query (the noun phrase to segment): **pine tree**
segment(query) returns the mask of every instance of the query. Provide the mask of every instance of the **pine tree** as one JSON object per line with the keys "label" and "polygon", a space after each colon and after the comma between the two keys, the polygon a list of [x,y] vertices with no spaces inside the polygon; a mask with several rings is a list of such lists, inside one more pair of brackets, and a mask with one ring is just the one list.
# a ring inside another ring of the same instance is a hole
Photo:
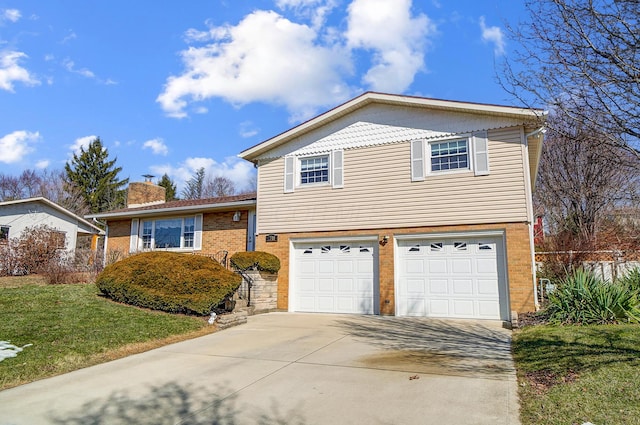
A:
{"label": "pine tree", "polygon": [[171,201],[178,200],[177,193],[177,188],[175,182],[165,173],[162,177],[158,183],[158,186],[164,187],[166,190],[166,202]]}
{"label": "pine tree", "polygon": [[129,179],[119,180],[118,175],[123,168],[115,167],[116,159],[110,160],[107,149],[102,144],[100,138],[96,138],[86,149],[80,148],[80,154],[74,154],[72,160],[65,164],[65,169],[67,181],[79,188],[92,214],[118,208],[125,206],[125,192],[122,188],[128,184]]}
{"label": "pine tree", "polygon": [[202,166],[202,168],[198,169],[191,179],[186,182],[186,186],[182,193],[183,199],[193,200],[194,199],[200,199],[202,198],[205,180],[205,170]]}

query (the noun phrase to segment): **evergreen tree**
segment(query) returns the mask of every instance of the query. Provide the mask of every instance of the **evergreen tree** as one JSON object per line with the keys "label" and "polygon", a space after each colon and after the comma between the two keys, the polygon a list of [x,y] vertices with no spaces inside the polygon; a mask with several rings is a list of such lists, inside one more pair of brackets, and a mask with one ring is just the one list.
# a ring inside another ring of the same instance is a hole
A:
{"label": "evergreen tree", "polygon": [[118,175],[123,168],[115,166],[116,159],[110,160],[107,149],[102,144],[100,138],[96,138],[86,149],[80,148],[80,154],[74,154],[72,160],[65,164],[67,182],[76,186],[80,191],[92,214],[118,208],[125,206],[125,191],[122,187],[128,184],[129,179],[119,180]]}
{"label": "evergreen tree", "polygon": [[164,187],[166,190],[166,202],[171,201],[178,200],[177,193],[177,188],[175,182],[169,177],[166,172],[162,177],[158,183],[158,186]]}
{"label": "evergreen tree", "polygon": [[205,170],[202,166],[202,168],[198,169],[191,179],[186,182],[186,186],[182,193],[183,199],[193,200],[194,199],[200,199],[202,198],[205,181]]}

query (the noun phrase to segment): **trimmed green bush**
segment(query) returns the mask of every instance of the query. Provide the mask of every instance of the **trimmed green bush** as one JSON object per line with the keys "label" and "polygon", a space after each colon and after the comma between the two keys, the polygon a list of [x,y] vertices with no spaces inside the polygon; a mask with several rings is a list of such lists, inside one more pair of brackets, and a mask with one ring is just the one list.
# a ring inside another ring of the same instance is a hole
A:
{"label": "trimmed green bush", "polygon": [[273,273],[277,273],[281,267],[279,258],[272,254],[260,251],[251,251],[249,252],[239,252],[232,255],[231,260],[235,266],[243,270],[253,269]]}
{"label": "trimmed green bush", "polygon": [[551,323],[599,324],[627,322],[640,322],[640,295],[638,289],[632,289],[625,283],[619,281],[614,283],[602,280],[592,272],[582,269],[578,269],[558,284],[555,291],[550,293],[548,310]]}
{"label": "trimmed green bush", "polygon": [[207,315],[238,288],[242,280],[240,276],[226,269],[209,257],[160,251],[137,254],[108,266],[98,275],[96,283],[102,294],[116,301],[147,308],[175,313]]}

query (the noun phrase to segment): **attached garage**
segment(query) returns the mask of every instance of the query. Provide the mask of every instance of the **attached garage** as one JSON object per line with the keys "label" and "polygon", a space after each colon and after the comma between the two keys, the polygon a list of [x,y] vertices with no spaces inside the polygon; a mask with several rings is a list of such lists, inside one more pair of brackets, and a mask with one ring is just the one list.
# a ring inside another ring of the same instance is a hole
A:
{"label": "attached garage", "polygon": [[415,236],[397,237],[395,262],[396,266],[396,316],[409,316],[509,320],[509,309],[503,236],[491,234],[485,236],[479,235],[461,235],[455,238],[448,235],[437,237]]}
{"label": "attached garage", "polygon": [[369,238],[365,240],[296,241],[292,243],[291,252],[292,263],[291,268],[290,311],[309,312],[378,314],[377,240]]}

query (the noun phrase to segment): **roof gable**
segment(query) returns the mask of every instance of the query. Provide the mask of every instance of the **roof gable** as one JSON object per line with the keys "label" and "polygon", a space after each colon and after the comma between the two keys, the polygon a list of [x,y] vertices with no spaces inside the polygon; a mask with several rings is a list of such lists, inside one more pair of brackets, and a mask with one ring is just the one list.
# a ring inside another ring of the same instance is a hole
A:
{"label": "roof gable", "polygon": [[452,101],[368,92],[331,110],[242,152],[238,156],[251,161],[266,158],[274,158],[289,153],[297,154],[328,151],[332,148],[348,148],[410,140],[417,138],[428,138],[439,137],[485,129],[527,124],[531,125],[546,115],[546,111],[503,106]]}

